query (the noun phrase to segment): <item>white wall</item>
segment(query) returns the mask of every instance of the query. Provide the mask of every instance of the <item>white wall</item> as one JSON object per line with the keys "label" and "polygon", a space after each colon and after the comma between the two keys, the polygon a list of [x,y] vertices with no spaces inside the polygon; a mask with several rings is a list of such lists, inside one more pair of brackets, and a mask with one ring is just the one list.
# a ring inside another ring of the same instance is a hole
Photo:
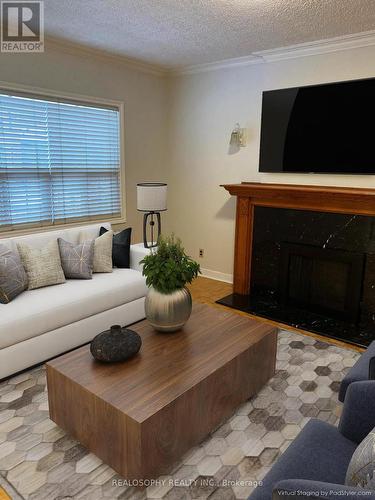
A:
{"label": "white wall", "polygon": [[[375,76],[375,48],[366,48],[241,67],[183,76],[167,79],[138,71],[114,60],[88,54],[81,50],[66,49],[48,45],[45,54],[0,54],[0,80],[65,92],[125,101],[125,139],[127,222],[134,230],[134,241],[141,241],[142,217],[136,210],[136,182],[147,180],[166,180],[169,185],[169,211],[161,215],[165,232],[173,231],[181,237],[187,250],[204,268],[230,276],[232,272],[233,256],[235,202],[219,184],[252,181],[332,185],[375,186],[375,176],[289,175],[258,174],[258,157],[262,90],[341,80]],[[236,122],[249,129],[249,145],[235,154],[229,154],[229,141],[231,130]],[[206,254],[202,260],[198,258],[198,248],[203,248]]]}
{"label": "white wall", "polygon": [[92,55],[81,51],[47,44],[46,52],[39,54],[0,54],[0,81],[44,88],[51,90],[123,101],[125,106],[125,151],[127,214],[127,226],[133,226],[133,242],[142,241],[142,215],[136,211],[136,182],[148,180],[164,180],[166,176],[165,170],[166,108],[166,82],[164,78],[136,70],[114,60]]}
{"label": "white wall", "polygon": [[[258,172],[258,162],[261,108],[261,95],[263,90],[375,76],[375,48],[369,47],[316,56],[310,56],[270,63],[262,63],[245,67],[231,68],[197,74],[176,77],[169,82],[169,126],[168,143],[169,173],[169,209],[168,230],[173,231],[181,237],[188,252],[201,263],[203,268],[231,275],[233,267],[235,201],[219,184],[249,181],[370,187],[375,187],[375,176],[264,174]],[[237,121],[249,130],[249,144],[235,154],[229,154],[228,147],[231,130]],[[198,259],[198,248],[203,248],[205,252],[204,259]]]}

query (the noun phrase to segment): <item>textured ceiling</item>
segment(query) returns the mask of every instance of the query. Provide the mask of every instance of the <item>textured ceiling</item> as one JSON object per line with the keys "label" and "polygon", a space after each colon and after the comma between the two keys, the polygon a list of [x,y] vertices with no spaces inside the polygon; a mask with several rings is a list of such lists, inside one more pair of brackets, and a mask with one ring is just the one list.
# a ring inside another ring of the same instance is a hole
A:
{"label": "textured ceiling", "polygon": [[45,27],[47,35],[166,67],[175,67],[205,63],[249,55],[255,51],[274,48],[375,29],[375,0],[45,0]]}

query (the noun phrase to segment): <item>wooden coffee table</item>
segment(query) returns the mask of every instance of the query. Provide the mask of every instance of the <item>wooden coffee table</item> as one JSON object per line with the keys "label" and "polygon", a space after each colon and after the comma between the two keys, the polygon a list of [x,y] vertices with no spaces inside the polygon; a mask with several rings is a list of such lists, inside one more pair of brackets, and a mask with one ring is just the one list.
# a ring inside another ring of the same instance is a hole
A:
{"label": "wooden coffee table", "polygon": [[276,356],[277,330],[273,326],[203,304],[195,304],[190,320],[180,332],[169,334],[155,332],[146,319],[130,327],[141,335],[143,343],[140,353],[134,359],[118,364],[102,364],[93,360],[87,345],[57,358],[47,363],[47,375],[50,418],[126,479],[151,479],[167,472],[176,461],[192,447],[200,442],[225,419],[231,416],[239,405],[258,392],[274,373]]}

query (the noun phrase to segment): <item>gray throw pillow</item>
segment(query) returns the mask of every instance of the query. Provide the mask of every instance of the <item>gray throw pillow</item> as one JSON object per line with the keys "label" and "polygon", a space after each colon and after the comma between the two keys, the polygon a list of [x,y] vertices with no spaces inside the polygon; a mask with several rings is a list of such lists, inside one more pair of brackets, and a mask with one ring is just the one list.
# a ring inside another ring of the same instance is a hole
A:
{"label": "gray throw pillow", "polygon": [[27,289],[28,281],[27,275],[22,263],[19,254],[15,251],[11,250],[6,246],[0,243],[0,303],[6,304],[13,300],[17,296]]}
{"label": "gray throw pillow", "polygon": [[61,264],[58,245],[56,240],[51,240],[46,247],[41,249],[33,248],[26,244],[22,243],[18,243],[17,245],[20,256],[28,277],[28,288],[29,290],[57,284],[64,283],[65,279],[64,273]]}
{"label": "gray throw pillow", "polygon": [[358,446],[354,452],[348,467],[345,482],[346,486],[351,486],[363,488],[371,490],[375,490],[375,427],[363,440]]}
{"label": "gray throw pillow", "polygon": [[63,270],[66,278],[79,279],[92,279],[94,255],[94,240],[84,242],[76,245],[66,241],[61,238],[58,238],[58,242]]}

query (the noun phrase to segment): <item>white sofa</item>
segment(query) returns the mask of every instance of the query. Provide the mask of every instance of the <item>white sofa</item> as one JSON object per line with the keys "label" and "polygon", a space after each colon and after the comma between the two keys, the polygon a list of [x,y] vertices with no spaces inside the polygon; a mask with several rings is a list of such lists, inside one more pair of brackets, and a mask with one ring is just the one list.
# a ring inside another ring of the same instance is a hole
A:
{"label": "white sofa", "polygon": [[[149,252],[140,244],[131,246],[130,255],[130,269],[113,269],[113,273],[93,273],[93,280],[67,280],[66,283],[24,292],[8,304],[0,304],[0,379],[37,364],[90,341],[97,334],[115,324],[126,326],[144,318],[144,299],[147,289],[139,262]],[[0,243],[16,250],[16,242],[24,242],[36,248],[41,248],[52,239],[60,237],[73,243],[78,243],[79,233],[83,231],[94,238],[98,236],[100,227],[111,228],[110,224],[97,224],[10,238],[0,238]]]}

